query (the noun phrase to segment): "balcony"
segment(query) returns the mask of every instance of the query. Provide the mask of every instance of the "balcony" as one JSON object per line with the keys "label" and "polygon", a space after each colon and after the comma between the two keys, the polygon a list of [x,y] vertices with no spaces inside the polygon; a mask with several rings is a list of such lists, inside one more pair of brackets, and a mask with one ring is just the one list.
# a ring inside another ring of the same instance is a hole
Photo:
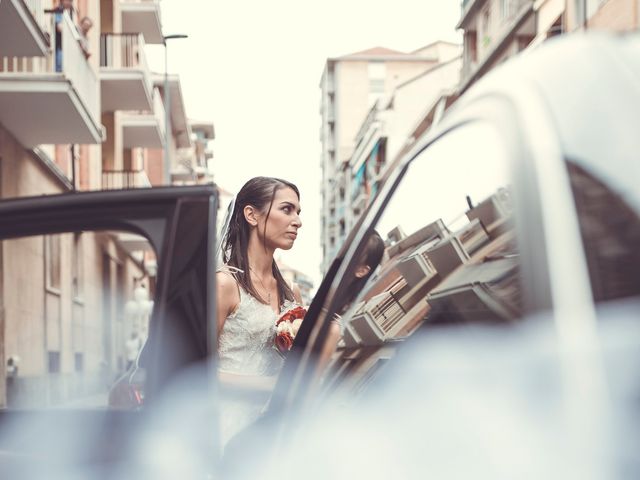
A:
{"label": "balcony", "polygon": [[122,31],[140,33],[144,36],[146,43],[153,44],[163,44],[163,33],[162,35],[160,4],[158,0],[120,0],[120,9],[122,17]]}
{"label": "balcony", "polygon": [[[89,144],[102,143],[102,128],[100,122],[100,108],[99,83],[78,42],[78,31],[66,12],[60,24],[62,41],[61,64],[56,69],[55,54],[55,47],[42,57],[0,57],[0,122],[25,148],[32,148],[40,144],[62,144],[66,143]],[[49,38],[55,39],[53,20],[48,29]]]}
{"label": "balcony", "polygon": [[[494,25],[488,30],[482,32],[480,16],[468,16],[466,24],[460,28],[465,28],[465,43],[464,62],[461,74],[460,92],[464,92],[471,84],[483,75],[496,64],[521,50],[523,45],[527,44],[536,36],[536,17],[533,6],[533,0],[509,0],[505,5],[501,20]],[[480,2],[470,0],[470,6],[472,7]]]}
{"label": "balcony", "polygon": [[152,110],[152,82],[145,54],[145,42],[142,34],[102,34],[100,42],[100,79],[102,94],[102,111],[129,110]]}
{"label": "balcony", "polygon": [[151,187],[151,185],[145,170],[111,170],[102,172],[102,190],[126,189]]}
{"label": "balcony", "polygon": [[123,148],[129,148],[141,147],[148,148],[162,148],[166,132],[165,123],[165,111],[162,99],[157,89],[155,89],[153,95],[153,107],[151,111],[142,111],[138,112],[130,111],[117,112],[121,127],[123,131]]}
{"label": "balcony", "polygon": [[[182,92],[180,79],[178,75],[174,74],[170,74],[167,78],[170,91],[170,124],[171,122],[169,133],[173,136],[176,148],[193,148],[191,124],[186,114],[186,108]],[[165,93],[165,75],[155,74],[152,80],[154,85],[161,90],[163,99],[166,98]]]}
{"label": "balcony", "polygon": [[[361,215],[367,205],[369,196],[365,189],[359,189],[352,197],[352,202],[351,206],[355,216]],[[358,212],[357,214],[354,212]]]}
{"label": "balcony", "polygon": [[49,41],[43,32],[49,28],[45,17],[43,0],[6,0],[0,2],[0,56],[10,56],[25,57],[46,56],[49,48]]}

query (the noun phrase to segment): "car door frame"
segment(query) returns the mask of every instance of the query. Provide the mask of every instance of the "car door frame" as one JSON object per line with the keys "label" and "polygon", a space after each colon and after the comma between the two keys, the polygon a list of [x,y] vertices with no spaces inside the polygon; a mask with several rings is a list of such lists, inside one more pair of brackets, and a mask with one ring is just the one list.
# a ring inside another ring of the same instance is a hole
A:
{"label": "car door frame", "polygon": [[[570,343],[561,313],[565,312],[569,305],[583,313],[586,320],[580,328],[582,335],[594,341],[590,319],[595,317],[587,275],[583,275],[568,299],[562,288],[575,272],[586,272],[586,264],[561,145],[549,111],[534,84],[511,70],[500,79],[479,84],[458,101],[441,123],[428,131],[397,159],[395,168],[388,172],[378,193],[350,234],[334,260],[314,299],[285,366],[286,376],[279,378],[275,396],[277,403],[272,409],[287,413],[289,426],[296,423],[295,410],[303,411],[308,404],[315,363],[329,328],[329,320],[322,306],[329,304],[328,312],[335,310],[336,293],[356,267],[357,255],[406,173],[409,166],[420,154],[446,135],[472,122],[490,122],[504,134],[505,145],[515,162],[511,177],[514,187],[514,200],[519,218],[526,218],[528,222],[516,222],[516,231],[525,258],[537,260],[523,262],[521,269],[526,314],[547,310],[554,312],[554,321],[565,334],[559,339],[562,344]],[[553,184],[543,189],[548,174],[555,177]],[[565,238],[561,248],[549,240]],[[554,202],[562,205],[562,212],[554,211]],[[538,235],[530,236],[535,231],[543,232],[542,240]]]}
{"label": "car door frame", "polygon": [[[158,262],[156,294],[149,327],[149,336],[139,360],[147,370],[145,389],[145,404],[153,407],[182,372],[199,365],[203,391],[215,401],[216,383],[214,350],[217,344],[215,323],[215,229],[218,204],[218,189],[213,185],[85,192],[10,199],[0,201],[0,240],[30,236],[66,233],[77,231],[100,231],[104,230],[133,233],[145,237],[156,251]],[[39,417],[44,422],[52,422],[62,431],[69,422],[92,425],[104,434],[91,454],[102,461],[115,455],[114,441],[124,449],[129,443],[125,440],[141,421],[139,411],[87,410],[50,413],[39,410],[0,410],[0,427]],[[7,435],[0,435],[0,449],[14,452],[16,447]],[[46,454],[47,442],[29,445],[29,454]],[[216,428],[212,418],[212,429]]]}

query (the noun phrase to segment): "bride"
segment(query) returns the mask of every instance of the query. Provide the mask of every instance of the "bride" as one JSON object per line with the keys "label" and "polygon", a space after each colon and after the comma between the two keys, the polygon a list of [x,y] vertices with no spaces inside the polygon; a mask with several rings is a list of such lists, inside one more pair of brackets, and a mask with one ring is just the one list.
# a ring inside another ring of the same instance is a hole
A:
{"label": "bride", "polygon": [[289,286],[283,278],[273,257],[276,249],[291,250],[302,224],[300,220],[299,192],[296,186],[287,181],[269,177],[257,177],[248,181],[237,195],[227,231],[223,239],[223,265],[216,274],[217,291],[218,371],[222,394],[221,417],[221,442],[224,447],[230,438],[256,420],[268,401],[283,360],[274,347],[276,321],[285,311],[302,304],[299,290],[296,285]]}

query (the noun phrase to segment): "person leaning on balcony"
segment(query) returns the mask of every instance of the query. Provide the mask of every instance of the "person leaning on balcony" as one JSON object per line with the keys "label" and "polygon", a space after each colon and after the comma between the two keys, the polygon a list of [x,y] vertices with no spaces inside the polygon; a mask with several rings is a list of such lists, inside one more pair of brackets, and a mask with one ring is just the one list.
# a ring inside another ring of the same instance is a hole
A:
{"label": "person leaning on balcony", "polygon": [[55,28],[55,72],[62,72],[62,24],[64,13],[66,10],[72,19],[74,9],[73,0],[60,0],[54,12]]}
{"label": "person leaning on balcony", "polygon": [[80,30],[79,43],[82,49],[84,54],[87,59],[91,56],[89,49],[89,45],[88,34],[93,26],[93,22],[88,16],[84,16],[80,21]]}

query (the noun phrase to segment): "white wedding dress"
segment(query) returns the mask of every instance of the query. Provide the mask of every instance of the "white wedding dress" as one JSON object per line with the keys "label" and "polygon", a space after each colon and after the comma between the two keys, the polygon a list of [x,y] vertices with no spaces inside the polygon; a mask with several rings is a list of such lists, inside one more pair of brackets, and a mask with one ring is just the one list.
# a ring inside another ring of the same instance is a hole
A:
{"label": "white wedding dress", "polygon": [[[218,371],[239,376],[243,375],[273,377],[279,373],[283,363],[283,359],[274,347],[274,342],[276,329],[275,324],[279,317],[270,305],[263,304],[239,287],[240,301],[235,311],[227,317],[219,337],[218,354]],[[221,430],[221,443],[224,447],[229,439],[255,421],[261,414],[270,398],[271,392],[248,392],[222,387],[220,424]],[[286,300],[281,310],[281,314],[298,304]],[[231,275],[232,272],[221,270]]]}

